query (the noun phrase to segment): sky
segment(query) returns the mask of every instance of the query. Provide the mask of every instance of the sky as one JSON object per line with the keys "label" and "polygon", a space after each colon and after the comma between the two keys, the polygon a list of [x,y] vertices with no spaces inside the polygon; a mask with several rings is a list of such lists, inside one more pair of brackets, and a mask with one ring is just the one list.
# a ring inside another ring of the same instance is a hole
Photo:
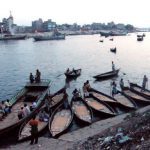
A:
{"label": "sky", "polygon": [[41,18],[45,21],[48,19],[51,19],[58,24],[69,23],[69,24],[76,23],[81,25],[86,24],[90,24],[94,22],[108,23],[109,22],[113,21],[117,23],[131,24],[137,27],[150,27],[150,15],[149,11],[150,1],[148,0],[0,0],[0,20],[1,22],[4,17],[6,18],[10,16],[9,15],[10,11],[11,11],[14,18],[14,23],[18,25],[31,25],[32,21]]}

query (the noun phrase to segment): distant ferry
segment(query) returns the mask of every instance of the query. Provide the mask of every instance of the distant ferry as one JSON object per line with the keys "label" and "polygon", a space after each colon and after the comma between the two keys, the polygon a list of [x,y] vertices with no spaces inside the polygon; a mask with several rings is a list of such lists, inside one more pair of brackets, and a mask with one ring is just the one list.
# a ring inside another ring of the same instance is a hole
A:
{"label": "distant ferry", "polygon": [[0,40],[22,40],[26,38],[26,35],[19,35],[15,34],[17,35],[7,34],[1,34],[0,36]]}
{"label": "distant ferry", "polygon": [[100,31],[100,35],[103,36],[107,37],[110,36],[123,36],[127,35],[127,32],[119,31]]}
{"label": "distant ferry", "polygon": [[62,34],[58,32],[54,32],[53,34],[49,35],[44,35],[44,34],[42,35],[38,35],[34,37],[34,40],[37,41],[52,40],[64,40],[65,38],[65,34]]}

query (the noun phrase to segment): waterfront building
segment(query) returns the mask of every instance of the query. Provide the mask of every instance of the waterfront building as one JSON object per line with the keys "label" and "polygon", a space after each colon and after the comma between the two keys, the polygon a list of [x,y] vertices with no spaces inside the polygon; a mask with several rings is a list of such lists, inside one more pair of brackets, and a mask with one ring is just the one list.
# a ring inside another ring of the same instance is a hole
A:
{"label": "waterfront building", "polygon": [[43,30],[43,22],[41,18],[37,19],[39,20],[32,21],[32,31],[35,32],[42,32]]}
{"label": "waterfront building", "polygon": [[43,28],[44,32],[53,31],[55,30],[57,26],[56,23],[57,22],[53,22],[51,21],[53,20],[49,19],[43,23]]}

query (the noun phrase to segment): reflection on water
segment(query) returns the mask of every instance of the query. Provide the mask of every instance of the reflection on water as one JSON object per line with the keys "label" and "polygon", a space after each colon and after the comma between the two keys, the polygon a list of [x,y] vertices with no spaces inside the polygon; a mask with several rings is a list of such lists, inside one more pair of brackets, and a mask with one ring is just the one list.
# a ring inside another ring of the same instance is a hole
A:
{"label": "reflection on water", "polygon": [[[71,36],[66,38],[66,40],[58,41],[51,41],[35,42],[31,39],[16,41],[8,41],[6,42],[0,41],[0,95],[0,100],[10,98],[14,94],[22,87],[23,87],[28,79],[29,74],[31,71],[34,75],[37,68],[42,72],[42,78],[47,78],[52,80],[51,91],[52,92],[56,91],[66,84],[64,72],[67,68],[82,68],[82,74],[75,80],[73,80],[68,84],[69,86],[68,92],[71,93],[75,88],[82,89],[83,83],[88,79],[93,87],[105,92],[105,93],[110,94],[110,80],[99,82],[94,82],[94,78],[91,76],[111,70],[111,61],[113,60],[117,68],[121,68],[119,76],[116,80],[117,82],[123,77],[125,81],[129,80],[140,84],[144,74],[146,74],[150,79],[150,43],[149,45],[150,37],[150,33],[146,33],[146,37],[145,37],[143,42],[138,42],[136,39],[136,34],[132,34],[129,36],[125,36],[113,37],[114,41],[110,41],[109,38],[105,38],[103,43],[99,42],[101,36],[97,35],[91,35]],[[110,52],[110,48],[115,47],[118,49],[116,54]]]}

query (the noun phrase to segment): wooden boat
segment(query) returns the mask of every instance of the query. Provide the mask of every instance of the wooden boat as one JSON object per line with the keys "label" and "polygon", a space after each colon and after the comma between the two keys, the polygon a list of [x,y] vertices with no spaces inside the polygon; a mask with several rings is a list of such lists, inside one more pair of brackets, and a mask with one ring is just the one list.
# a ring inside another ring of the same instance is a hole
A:
{"label": "wooden boat", "polygon": [[57,137],[67,131],[67,130],[70,126],[73,120],[73,114],[72,110],[69,106],[68,104],[68,108],[66,108],[68,109],[64,108],[64,104],[62,104],[58,106],[52,114],[50,119],[49,120],[49,125],[48,125],[50,133],[52,136],[53,137]]}
{"label": "wooden boat", "polygon": [[130,109],[135,108],[136,105],[134,105],[135,103],[131,100],[125,96],[121,93],[122,92],[117,91],[120,92],[113,97],[110,96],[106,94],[94,89],[95,88],[91,88],[89,91],[94,97],[101,100],[102,101],[103,101],[111,106],[113,106],[115,108],[117,106],[119,108],[129,109],[130,107]]}
{"label": "wooden boat", "polygon": [[[19,129],[16,127],[20,127],[21,124],[28,119],[30,119],[44,103],[45,98],[46,99],[50,82],[49,80],[43,80],[39,83],[27,83],[25,87],[16,94],[15,96],[10,99],[10,103],[12,104],[11,113],[10,113],[1,121],[0,122],[0,135],[2,135],[8,133],[8,134],[11,133],[12,130]],[[18,117],[18,112],[25,103],[29,106],[31,106],[33,101],[36,101],[37,103],[37,105],[35,109],[27,116],[19,120]]]}
{"label": "wooden boat", "polygon": [[142,96],[135,93],[131,91],[129,87],[124,87],[123,93],[127,96],[133,99],[135,103],[148,104],[150,104],[150,100],[147,99]]}
{"label": "wooden boat", "polygon": [[116,53],[116,49],[117,51],[116,47],[114,48],[110,48],[110,51]]}
{"label": "wooden boat", "polygon": [[131,91],[132,91],[146,98],[150,99],[150,90],[146,89],[143,91],[142,92],[142,87],[134,83],[130,83],[130,87]]}
{"label": "wooden boat", "polygon": [[66,72],[64,73],[67,79],[68,78],[75,78],[81,75],[81,69],[75,69],[77,70]]}
{"label": "wooden boat", "polygon": [[97,90],[93,88],[90,88],[89,91],[90,95],[91,94],[96,98],[102,101],[104,101],[104,102],[113,106],[115,106],[119,104],[116,99],[112,98],[112,97]]}
{"label": "wooden boat", "polygon": [[114,97],[118,102],[127,107],[131,109],[135,109],[137,107],[134,101],[130,98],[125,95],[120,91],[118,91],[118,93],[114,95]]}
{"label": "wooden boat", "polygon": [[143,39],[143,36],[139,37],[137,37],[137,41],[143,41],[144,37]]}
{"label": "wooden boat", "polygon": [[2,40],[6,41],[4,40],[22,40],[26,39],[26,35],[22,35],[16,34],[14,35],[10,34],[6,34],[2,35],[1,33],[0,38],[0,42]]}
{"label": "wooden boat", "polygon": [[61,89],[55,93],[51,95],[49,95],[50,107],[51,109],[55,108],[62,103],[63,103],[64,97],[64,93],[66,89],[65,87]]}
{"label": "wooden boat", "polygon": [[[29,123],[30,119],[29,121],[24,122],[21,127],[19,131],[18,140],[19,141],[21,141],[26,140],[31,138],[31,127]],[[42,111],[45,111],[46,113],[45,107],[42,107],[39,111],[36,116],[36,120],[38,120],[38,134],[39,134],[46,128],[48,124],[48,120],[42,121],[40,120],[39,115]],[[49,116],[49,115],[48,111],[46,114]]]}
{"label": "wooden boat", "polygon": [[93,110],[98,113],[99,113],[103,116],[106,116],[109,117],[107,116],[111,117],[116,115],[115,112],[112,107],[111,107],[105,103],[95,98],[94,96],[90,95],[89,97],[85,97],[84,99],[87,103],[92,109]]}
{"label": "wooden boat", "polygon": [[92,123],[93,114],[92,113],[91,109],[87,104],[81,97],[76,97],[78,98],[72,98],[71,103],[71,107],[74,113],[74,114],[78,120],[82,122],[83,123],[89,124]]}
{"label": "wooden boat", "polygon": [[101,42],[103,42],[103,40],[98,41]]}
{"label": "wooden boat", "polygon": [[97,80],[103,80],[117,76],[118,76],[119,70],[121,69],[117,69],[117,70],[104,73],[94,76],[93,77]]}

